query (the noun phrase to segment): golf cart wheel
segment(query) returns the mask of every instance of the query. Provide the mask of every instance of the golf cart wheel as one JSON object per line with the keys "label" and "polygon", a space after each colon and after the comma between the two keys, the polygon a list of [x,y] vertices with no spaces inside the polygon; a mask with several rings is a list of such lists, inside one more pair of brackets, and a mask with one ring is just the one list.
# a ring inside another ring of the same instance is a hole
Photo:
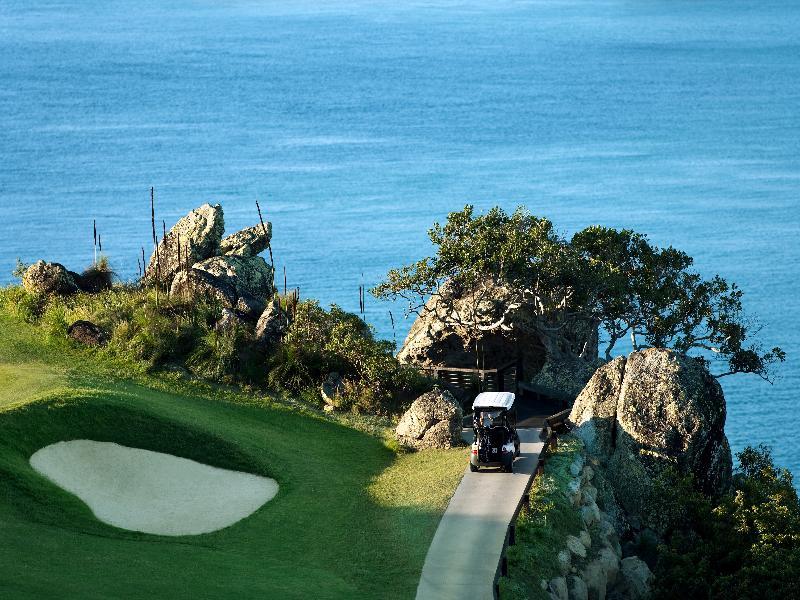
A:
{"label": "golf cart wheel", "polygon": [[479,467],[475,465],[470,462],[469,467],[471,472],[477,472],[479,469]]}

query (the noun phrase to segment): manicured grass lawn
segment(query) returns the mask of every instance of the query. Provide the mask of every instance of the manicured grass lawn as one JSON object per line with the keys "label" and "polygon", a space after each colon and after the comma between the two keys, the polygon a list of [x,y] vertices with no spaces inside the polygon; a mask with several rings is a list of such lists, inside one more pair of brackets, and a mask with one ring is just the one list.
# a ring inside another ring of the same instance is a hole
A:
{"label": "manicured grass lawn", "polygon": [[[39,342],[41,331],[0,313],[0,598],[412,598],[426,551],[444,509],[464,470],[466,450],[396,455],[379,438],[268,399],[164,377],[121,378],[87,352],[74,350],[64,344]],[[33,471],[27,460],[36,449],[56,441],[83,438],[106,441],[179,455],[216,466],[244,470],[273,477],[281,484],[278,495],[253,515],[227,529],[199,536],[163,537],[120,530],[100,523],[83,503]]]}

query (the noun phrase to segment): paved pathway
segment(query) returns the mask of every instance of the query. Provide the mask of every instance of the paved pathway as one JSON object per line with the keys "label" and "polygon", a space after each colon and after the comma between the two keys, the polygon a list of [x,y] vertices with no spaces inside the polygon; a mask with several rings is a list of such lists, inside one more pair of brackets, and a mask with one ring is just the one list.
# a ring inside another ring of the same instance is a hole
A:
{"label": "paved pathway", "polygon": [[[451,500],[440,522],[426,557],[416,595],[417,600],[490,600],[494,598],[493,584],[508,525],[534,471],[543,446],[538,429],[519,429],[521,444],[521,456],[514,461],[514,473],[510,474],[488,469],[475,473],[467,471]],[[467,434],[471,443],[472,431]]]}

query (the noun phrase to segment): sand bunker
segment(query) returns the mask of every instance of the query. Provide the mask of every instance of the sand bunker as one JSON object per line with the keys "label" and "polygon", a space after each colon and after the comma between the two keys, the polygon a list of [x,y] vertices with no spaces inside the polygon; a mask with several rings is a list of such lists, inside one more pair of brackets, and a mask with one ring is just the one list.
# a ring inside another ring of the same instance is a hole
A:
{"label": "sand bunker", "polygon": [[30,463],[34,469],[85,502],[99,520],[120,528],[154,534],[175,536],[207,533],[227,527],[248,516],[274,497],[279,488],[275,480],[251,474],[218,468],[168,454],[127,447],[113,443],[84,440],[75,440],[50,444],[31,455]]}

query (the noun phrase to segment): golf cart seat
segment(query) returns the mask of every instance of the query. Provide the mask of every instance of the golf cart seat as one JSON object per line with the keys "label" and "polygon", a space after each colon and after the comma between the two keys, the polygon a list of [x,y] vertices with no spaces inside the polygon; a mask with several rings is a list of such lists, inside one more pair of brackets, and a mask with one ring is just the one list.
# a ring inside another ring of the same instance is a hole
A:
{"label": "golf cart seat", "polygon": [[487,432],[489,441],[493,446],[499,447],[506,443],[510,436],[509,430],[503,426],[500,425],[491,427]]}

